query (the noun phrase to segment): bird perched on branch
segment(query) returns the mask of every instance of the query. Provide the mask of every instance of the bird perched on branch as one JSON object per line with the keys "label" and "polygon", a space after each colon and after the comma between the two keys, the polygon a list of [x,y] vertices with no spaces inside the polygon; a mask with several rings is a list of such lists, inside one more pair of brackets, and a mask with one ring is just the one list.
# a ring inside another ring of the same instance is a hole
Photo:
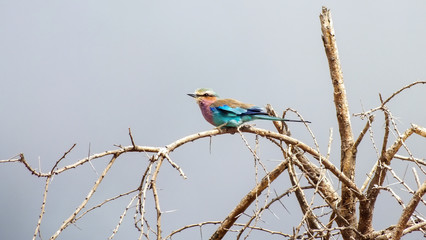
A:
{"label": "bird perched on branch", "polygon": [[196,101],[199,106],[204,117],[208,122],[217,127],[237,127],[246,122],[261,119],[275,121],[302,122],[309,123],[309,121],[293,120],[270,116],[261,108],[251,104],[246,104],[234,99],[220,99],[218,95],[211,89],[205,88],[200,88],[195,91],[195,93],[188,95],[196,99]]}

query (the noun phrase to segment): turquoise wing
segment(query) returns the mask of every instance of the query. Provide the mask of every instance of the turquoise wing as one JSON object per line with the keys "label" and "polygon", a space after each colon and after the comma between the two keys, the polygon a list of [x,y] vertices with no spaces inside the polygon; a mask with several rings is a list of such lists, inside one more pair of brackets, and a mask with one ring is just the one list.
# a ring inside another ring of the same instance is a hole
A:
{"label": "turquoise wing", "polygon": [[223,106],[213,107],[217,110],[222,111],[225,113],[230,114],[241,115],[247,112],[247,109],[241,108],[239,107],[233,108],[227,105],[221,105]]}

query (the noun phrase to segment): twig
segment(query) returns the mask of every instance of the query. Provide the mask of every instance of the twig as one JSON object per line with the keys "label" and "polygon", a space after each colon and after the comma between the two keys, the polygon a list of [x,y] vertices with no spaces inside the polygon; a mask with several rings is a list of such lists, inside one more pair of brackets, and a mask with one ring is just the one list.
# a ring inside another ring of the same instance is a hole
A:
{"label": "twig", "polygon": [[[287,234],[277,231],[275,231],[264,228],[253,226],[249,226],[248,228],[255,230],[264,232],[268,233],[272,235],[278,235],[289,238],[290,237],[292,236],[288,234]],[[239,224],[237,223],[234,225],[239,226],[243,225],[244,224]],[[239,231],[237,230],[231,230],[231,229],[228,231]]]}
{"label": "twig", "polygon": [[52,240],[56,239],[61,232],[71,223],[72,223],[77,215],[86,205],[95,192],[97,188],[102,181],[109,170],[115,161],[119,156],[121,154],[114,154],[112,158],[105,169],[101,175],[95,183],[95,184],[89,192],[88,194],[84,200],[77,209],[73,212],[69,218],[65,220],[58,230],[54,234],[50,239],[51,240]]}
{"label": "twig", "polygon": [[223,221],[219,228],[215,232],[210,238],[211,240],[222,239],[227,232],[230,228],[235,222],[238,218],[251,204],[261,192],[283,172],[287,167],[288,159],[277,166],[277,167],[261,180],[259,184],[254,187],[240,202]]}
{"label": "twig", "polygon": [[101,207],[109,202],[113,201],[120,198],[128,195],[137,191],[138,191],[138,189],[134,189],[134,190],[129,191],[125,193],[120,194],[114,197],[107,199],[95,206],[87,210],[81,214],[77,217],[75,218],[74,222],[78,221],[80,219],[85,215],[94,210]]}
{"label": "twig", "polygon": [[108,238],[109,240],[113,239],[113,238],[118,231],[119,227],[120,227],[123,220],[128,210],[135,199],[136,199],[137,195],[133,196],[135,197],[132,197],[131,201],[129,203],[126,207],[124,211],[120,217],[119,221],[110,237]]}
{"label": "twig", "polygon": [[[271,205],[285,196],[287,196],[296,190],[294,186],[283,193],[272,199],[271,200],[271,201],[261,208],[256,211],[256,213],[254,213],[243,227],[243,228],[240,229],[236,239],[240,239],[240,237],[244,231],[248,228],[252,229],[253,225],[252,226],[251,224],[253,221],[254,220],[258,218],[258,217],[264,210],[269,209]],[[257,225],[255,224],[254,224],[255,227]]]}
{"label": "twig", "polygon": [[368,185],[368,184],[371,179],[373,175],[376,171],[379,163],[380,163],[380,161],[376,161],[376,162],[370,171],[370,172],[367,176],[361,188],[360,189],[361,192],[365,192],[364,191]]}
{"label": "twig", "polygon": [[372,114],[370,117],[369,115],[368,121],[367,121],[365,126],[356,140],[354,144],[354,148],[356,149],[362,140],[365,134],[371,127],[371,125],[374,120],[374,116]]}
{"label": "twig", "polygon": [[[400,184],[404,186],[407,190],[409,193],[414,194],[415,194],[415,191],[410,188],[403,180],[399,177],[398,176],[393,169],[389,166],[385,166],[392,175],[399,183]],[[422,202],[426,204],[426,203],[422,198],[421,200]],[[420,186],[419,187],[420,189]]]}
{"label": "twig", "polygon": [[414,178],[418,188],[420,188],[421,184],[419,177],[415,168],[413,166],[412,170]]}
{"label": "twig", "polygon": [[133,147],[136,147],[136,145],[133,138],[131,130],[131,128],[128,128],[129,132],[129,136]]}
{"label": "twig", "polygon": [[396,154],[395,153],[394,158],[402,160],[414,162],[424,166],[426,166],[426,164],[425,159],[421,159],[409,157],[404,156]]}
{"label": "twig", "polygon": [[21,154],[17,154],[19,155],[16,155],[6,160],[0,160],[0,163],[7,163],[14,162],[18,162],[22,161],[22,159]]}
{"label": "twig", "polygon": [[34,240],[36,239],[38,233],[39,235],[40,233],[40,228],[43,217],[44,216],[46,203],[48,190],[50,181],[53,175],[50,176],[46,178],[45,189],[43,193],[43,199],[41,207],[41,213],[40,213],[36,228],[34,232],[33,239]]}
{"label": "twig", "polygon": [[154,156],[152,156],[149,164],[141,180],[140,186],[138,188],[139,192],[138,197],[138,204],[139,208],[140,218],[141,225],[140,229],[138,228],[137,223],[137,210],[134,217],[135,221],[135,227],[139,230],[141,231],[141,237],[144,232],[144,226],[143,221],[144,223],[145,207],[147,194],[146,193],[149,186],[150,181],[149,177],[151,174],[152,167],[154,162]]}
{"label": "twig", "polygon": [[205,225],[214,224],[219,224],[222,222],[220,221],[205,221],[207,222],[202,222],[200,223],[187,225],[172,232],[167,236],[163,239],[166,239],[164,240],[171,239],[172,236],[185,230],[191,228],[196,227],[200,227]]}
{"label": "twig", "polygon": [[360,201],[360,211],[359,228],[360,232],[365,234],[373,231],[372,225],[373,211],[370,210],[374,207],[379,191],[378,186],[382,186],[388,169],[384,166],[389,166],[394,156],[401,147],[408,137],[415,133],[421,136],[426,137],[426,129],[423,128],[414,124],[412,124],[411,128],[408,129],[401,135],[398,138],[381,156],[378,165],[377,170],[374,175],[368,187],[367,192],[367,197],[368,201]]}
{"label": "twig", "polygon": [[171,165],[173,167],[177,170],[184,179],[187,179],[187,177],[179,165],[178,165],[174,162],[172,161],[167,152],[168,152],[167,148],[163,148],[158,154],[164,156],[168,161]]}
{"label": "twig", "polygon": [[156,180],[158,176],[162,163],[164,159],[163,155],[159,154],[156,157],[156,159],[157,165],[155,170],[151,179],[151,184],[150,184],[153,194],[157,216],[157,225],[156,223],[157,229],[156,233],[157,237],[157,240],[161,240],[162,239],[161,234],[162,234],[161,223],[161,216],[162,214],[160,206],[158,193],[156,185]]}
{"label": "twig", "polygon": [[316,148],[318,152],[320,152],[319,147],[319,145],[314,134],[311,129],[308,123],[310,122],[305,121],[302,115],[297,111],[291,108],[287,108],[285,111],[285,112],[290,111],[296,114],[303,122],[313,141]]}
{"label": "twig", "polygon": [[426,81],[417,81],[403,87],[397,91],[395,92],[388,98],[384,101],[381,102],[383,103],[379,106],[375,108],[370,109],[370,110],[365,112],[359,113],[354,114],[354,116],[364,116],[372,113],[379,110],[382,110],[384,105],[388,103],[390,100],[403,91],[414,86],[418,84],[426,84]]}
{"label": "twig", "polygon": [[[393,117],[392,116],[391,112],[389,110],[385,109],[391,117],[390,118],[391,122],[398,137],[402,136],[398,129],[396,125],[396,123]],[[415,159],[413,155],[408,147],[405,143],[405,141],[400,142],[405,149],[409,155],[412,159]],[[416,126],[416,129],[420,132],[416,134],[422,135],[422,131],[424,135],[425,138],[426,136],[426,129],[422,128],[418,126]],[[424,174],[426,174],[426,170],[425,170],[416,162],[415,162],[416,164],[423,173]],[[416,131],[415,129],[412,130]]]}
{"label": "twig", "polygon": [[52,175],[54,174],[54,170],[63,159],[65,159],[66,155],[72,151],[72,150],[76,145],[77,144],[73,144],[71,148],[66,152],[63,155],[60,159],[56,161],[50,172],[51,176]]}
{"label": "twig", "polygon": [[[41,207],[41,213],[40,213],[36,228],[33,236],[33,240],[35,240],[38,233],[39,235],[40,233],[40,228],[43,217],[45,212],[45,208],[47,199],[48,190],[50,182],[53,176],[53,172],[61,160],[65,159],[66,155],[72,151],[72,150],[76,145],[77,144],[73,144],[71,148],[63,154],[63,156],[58,160],[57,160],[53,166],[50,171],[50,175],[46,178],[45,189],[43,193],[43,199]],[[22,162],[23,161],[25,161],[23,157],[23,155],[21,155]]]}
{"label": "twig", "polygon": [[378,187],[380,186],[376,187],[379,189],[388,191],[395,199],[398,203],[398,204],[402,206],[402,208],[405,208],[405,205],[400,197],[389,187]]}
{"label": "twig", "polygon": [[[293,164],[292,166],[292,161],[289,162],[288,171],[290,180],[292,184],[295,188],[295,195],[298,201],[303,214],[304,214],[303,219],[307,219],[308,229],[308,230],[315,229],[321,229],[320,224],[317,218],[313,212],[312,211],[311,207],[313,202],[309,205],[306,199],[306,197],[299,184],[299,182],[296,177],[296,176]],[[299,228],[304,221],[302,220],[298,228]],[[317,190],[316,188],[315,193]]]}
{"label": "twig", "polygon": [[390,100],[398,94],[407,89],[410,88],[415,85],[420,84],[426,84],[426,81],[418,81],[414,82],[405,86],[399,90],[393,93],[389,98],[385,100],[382,104],[383,105],[387,104]]}

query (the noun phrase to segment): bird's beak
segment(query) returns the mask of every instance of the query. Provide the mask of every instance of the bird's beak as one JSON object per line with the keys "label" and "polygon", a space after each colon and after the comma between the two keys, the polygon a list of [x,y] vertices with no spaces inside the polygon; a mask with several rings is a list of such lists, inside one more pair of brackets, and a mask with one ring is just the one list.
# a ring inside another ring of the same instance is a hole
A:
{"label": "bird's beak", "polygon": [[194,94],[186,94],[191,97],[196,98],[196,95]]}

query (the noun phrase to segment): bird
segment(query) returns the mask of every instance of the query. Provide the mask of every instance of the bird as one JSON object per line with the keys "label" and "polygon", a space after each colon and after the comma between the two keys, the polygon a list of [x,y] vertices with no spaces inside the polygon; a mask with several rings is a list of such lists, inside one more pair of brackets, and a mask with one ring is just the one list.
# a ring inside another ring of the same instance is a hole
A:
{"label": "bird", "polygon": [[238,127],[244,123],[258,119],[277,121],[299,122],[310,123],[309,121],[295,120],[281,118],[277,117],[269,116],[264,109],[254,105],[241,102],[237,100],[228,98],[229,99],[220,99],[218,94],[211,89],[207,88],[200,88],[195,90],[195,92],[187,95],[194,98],[199,106],[203,116],[206,121],[218,128],[225,127]]}

